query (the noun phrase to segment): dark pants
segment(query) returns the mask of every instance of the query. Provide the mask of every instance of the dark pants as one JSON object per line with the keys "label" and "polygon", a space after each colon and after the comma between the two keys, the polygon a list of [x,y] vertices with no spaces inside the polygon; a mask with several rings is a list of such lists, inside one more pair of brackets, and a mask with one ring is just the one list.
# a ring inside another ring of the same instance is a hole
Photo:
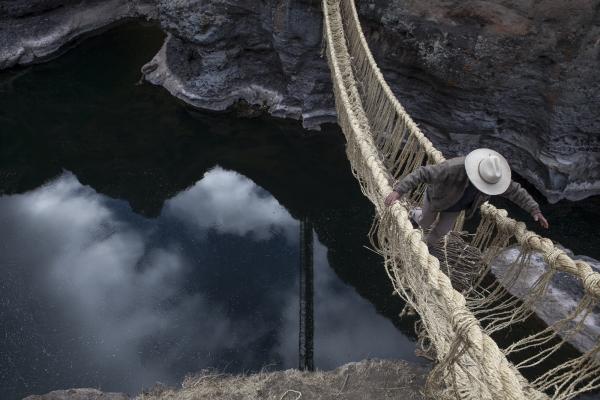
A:
{"label": "dark pants", "polygon": [[[440,238],[441,238],[451,231],[461,211],[453,212],[437,212],[431,209],[427,196],[424,196],[423,208],[418,207],[413,210],[413,219],[418,223],[421,228],[426,229],[431,228],[430,232],[427,236],[426,241],[428,245],[436,244]],[[437,223],[432,227],[432,226],[435,221],[439,213],[439,217]]]}

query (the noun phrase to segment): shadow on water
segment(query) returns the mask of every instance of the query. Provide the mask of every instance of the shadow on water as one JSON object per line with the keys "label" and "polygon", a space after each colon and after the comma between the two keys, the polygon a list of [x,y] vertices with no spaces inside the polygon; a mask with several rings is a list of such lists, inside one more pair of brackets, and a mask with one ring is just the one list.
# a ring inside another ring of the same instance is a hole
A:
{"label": "shadow on water", "polygon": [[[401,301],[394,295],[377,256],[365,248],[373,210],[358,188],[345,158],[343,137],[335,127],[326,127],[324,134],[308,135],[298,123],[268,119],[241,119],[231,115],[192,111],[159,88],[139,83],[141,66],[159,49],[164,36],[157,28],[132,22],[90,39],[51,63],[0,73],[0,310],[3,340],[0,344],[0,398],[8,400],[68,387],[99,387],[105,390],[136,392],[155,383],[177,384],[185,374],[207,368],[236,372],[299,367],[327,369],[368,357],[411,359],[415,362],[413,320],[400,320]],[[311,318],[301,320],[300,305],[308,299],[314,308]],[[301,249],[310,249],[310,266]]]}

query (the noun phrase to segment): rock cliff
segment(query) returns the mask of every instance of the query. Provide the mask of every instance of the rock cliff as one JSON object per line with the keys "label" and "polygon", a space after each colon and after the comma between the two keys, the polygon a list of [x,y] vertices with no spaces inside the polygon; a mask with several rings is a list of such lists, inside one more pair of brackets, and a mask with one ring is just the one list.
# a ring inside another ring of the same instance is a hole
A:
{"label": "rock cliff", "polygon": [[[372,0],[360,3],[361,18],[375,57],[395,92],[436,145],[449,156],[462,154],[478,146],[492,147],[507,155],[516,171],[530,181],[552,201],[564,198],[575,200],[600,192],[600,68],[600,1],[582,0],[566,3],[551,0],[541,1],[388,1]],[[322,56],[320,3],[308,0],[232,1],[164,1],[158,3],[160,23],[171,35],[157,56],[144,69],[147,80],[166,87],[172,94],[200,107],[223,109],[239,99],[267,108],[276,116],[302,118],[306,127],[315,128],[321,122],[335,120],[327,64]]]}
{"label": "rock cliff", "polygon": [[[475,147],[486,146],[499,150],[510,159],[515,171],[532,183],[553,202],[565,197],[574,201],[600,192],[600,0],[577,0],[566,2],[554,0],[496,0],[492,1],[424,0],[369,0],[360,2],[361,19],[373,52],[388,81],[407,109],[437,146],[450,156],[464,153]],[[317,129],[321,123],[336,121],[329,72],[323,56],[320,1],[314,0],[37,0],[29,2],[6,0],[0,3],[0,68],[33,62],[51,54],[78,35],[126,17],[145,15],[156,18],[169,35],[161,50],[143,69],[146,79],[167,89],[175,96],[197,107],[223,111],[240,100],[276,116],[302,119],[306,128]]]}
{"label": "rock cliff", "polygon": [[241,99],[253,105],[267,109],[273,116],[282,117],[301,118],[306,128],[318,128],[321,122],[336,122],[333,97],[328,67],[321,53],[322,39],[320,2],[315,0],[271,0],[259,2],[250,0],[232,1],[178,1],[160,0],[157,5],[161,26],[171,34],[158,54],[143,70],[150,82],[164,86],[174,95],[196,106],[218,110],[224,109]]}
{"label": "rock cliff", "polygon": [[60,53],[69,43],[87,33],[100,29],[125,18],[146,17],[155,17],[154,10],[154,4],[146,0],[0,0],[0,70],[18,65],[25,65],[42,61]]}

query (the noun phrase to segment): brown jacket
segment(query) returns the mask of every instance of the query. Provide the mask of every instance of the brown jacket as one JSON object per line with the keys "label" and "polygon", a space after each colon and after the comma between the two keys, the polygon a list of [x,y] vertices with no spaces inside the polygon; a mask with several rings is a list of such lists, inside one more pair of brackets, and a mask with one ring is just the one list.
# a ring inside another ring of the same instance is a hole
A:
{"label": "brown jacket", "polygon": [[[435,165],[422,166],[400,180],[394,188],[397,193],[406,194],[417,188],[419,184],[428,184],[428,193],[430,204],[434,211],[443,211],[454,205],[462,196],[469,181],[464,165],[465,157],[457,157]],[[540,211],[539,205],[523,187],[518,183],[511,181],[510,186],[501,196],[510,200],[529,213],[533,214]],[[465,211],[467,218],[471,217],[481,204],[488,200],[491,196],[479,192],[470,209]]]}

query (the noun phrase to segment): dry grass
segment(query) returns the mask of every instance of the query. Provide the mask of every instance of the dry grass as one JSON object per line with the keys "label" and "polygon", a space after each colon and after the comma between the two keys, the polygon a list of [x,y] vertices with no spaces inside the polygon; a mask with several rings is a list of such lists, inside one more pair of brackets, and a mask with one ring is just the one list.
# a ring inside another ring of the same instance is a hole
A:
{"label": "dry grass", "polygon": [[406,400],[414,400],[425,399],[420,392],[423,386],[427,370],[401,361],[368,360],[357,363],[347,364],[333,371],[302,372],[297,370],[291,370],[276,372],[264,372],[248,375],[238,375],[220,374],[210,369],[186,378],[180,389],[158,387],[137,396],[136,400],[185,400],[218,399],[236,400],[247,399],[291,400],[324,399],[367,399],[371,400],[399,398]]}

